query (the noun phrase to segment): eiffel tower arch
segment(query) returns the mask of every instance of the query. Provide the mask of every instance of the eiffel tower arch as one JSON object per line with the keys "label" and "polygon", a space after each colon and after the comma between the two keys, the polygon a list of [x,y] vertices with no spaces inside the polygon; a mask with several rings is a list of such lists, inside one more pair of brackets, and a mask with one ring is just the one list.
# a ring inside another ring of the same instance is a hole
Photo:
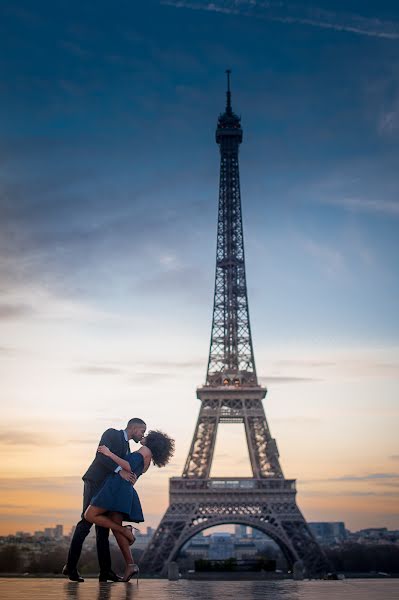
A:
{"label": "eiffel tower arch", "polygon": [[[280,463],[276,440],[271,435],[262,402],[268,390],[259,385],[256,372],[248,308],[239,173],[238,153],[243,135],[240,118],[232,111],[230,85],[230,71],[227,71],[228,82],[226,109],[219,117],[216,132],[216,141],[220,148],[220,174],[215,284],[212,327],[206,382],[196,390],[201,404],[195,431],[182,476],[170,478],[169,506],[140,561],[141,571],[165,577],[169,563],[176,559],[181,549],[188,540],[204,529],[223,524],[242,524],[262,531],[277,543],[290,566],[300,559],[309,576],[319,576],[328,570],[327,560],[312,534],[296,502],[296,481],[285,478]],[[247,442],[253,477],[210,477],[217,432],[219,423],[243,423]]]}

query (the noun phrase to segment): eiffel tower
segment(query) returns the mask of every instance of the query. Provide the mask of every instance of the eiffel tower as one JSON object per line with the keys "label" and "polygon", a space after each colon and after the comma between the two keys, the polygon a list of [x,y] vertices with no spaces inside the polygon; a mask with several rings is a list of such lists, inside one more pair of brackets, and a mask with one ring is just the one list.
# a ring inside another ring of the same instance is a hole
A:
{"label": "eiffel tower", "polygon": [[[141,571],[165,577],[170,562],[175,560],[184,544],[199,532],[210,527],[225,524],[241,524],[260,530],[276,542],[290,567],[300,560],[308,576],[319,576],[328,570],[328,564],[296,503],[296,481],[284,477],[280,463],[276,441],[271,435],[262,402],[267,390],[258,383],[255,365],[248,308],[241,206],[238,154],[243,135],[240,118],[231,110],[230,71],[227,71],[227,100],[225,112],[219,116],[216,132],[216,141],[220,148],[220,179],[217,236],[216,271],[212,329],[206,383],[197,389],[197,398],[202,402],[196,428],[182,476],[170,478],[170,504],[140,562]],[[210,474],[217,432],[218,423],[244,423],[253,477],[249,478],[235,477],[211,478]]]}

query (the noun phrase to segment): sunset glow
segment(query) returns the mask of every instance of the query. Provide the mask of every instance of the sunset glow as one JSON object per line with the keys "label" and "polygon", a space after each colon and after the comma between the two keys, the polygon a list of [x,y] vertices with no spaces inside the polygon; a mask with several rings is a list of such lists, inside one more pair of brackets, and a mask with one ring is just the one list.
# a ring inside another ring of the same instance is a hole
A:
{"label": "sunset glow", "polygon": [[[102,432],[111,426],[122,430],[130,417],[142,417],[151,429],[162,429],[177,440],[173,463],[160,470],[154,467],[137,483],[147,525],[156,526],[168,504],[168,478],[182,473],[199,410],[195,387],[204,384],[210,337],[215,261],[219,157],[214,135],[217,116],[224,106],[224,68],[233,67],[234,106],[241,116],[245,134],[240,153],[241,184],[250,314],[258,378],[268,389],[264,404],[269,425],[278,445],[284,476],[297,479],[298,504],[308,521],[343,521],[350,530],[368,527],[399,528],[399,321],[398,317],[399,191],[397,172],[399,122],[397,68],[399,49],[391,24],[350,15],[352,2],[329,25],[310,23],[306,7],[299,8],[290,22],[277,6],[271,18],[265,8],[219,11],[221,3],[165,2],[151,0],[112,7],[102,1],[81,10],[77,2],[57,8],[53,3],[19,3],[20,10],[6,1],[1,84],[2,132],[0,139],[0,394],[2,409],[0,432],[0,535],[63,523],[67,531],[80,518],[83,474],[93,458]],[[249,476],[247,451],[241,427],[220,430],[213,469],[214,475]]]}

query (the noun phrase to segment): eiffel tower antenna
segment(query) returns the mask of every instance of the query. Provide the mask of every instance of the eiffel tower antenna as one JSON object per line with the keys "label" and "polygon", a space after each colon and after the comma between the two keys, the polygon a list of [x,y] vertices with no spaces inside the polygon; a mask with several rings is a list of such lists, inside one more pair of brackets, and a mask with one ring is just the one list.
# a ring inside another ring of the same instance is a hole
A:
{"label": "eiffel tower antenna", "polygon": [[[297,505],[295,480],[285,478],[280,465],[277,444],[270,432],[262,402],[266,395],[267,389],[259,385],[256,372],[249,316],[245,264],[238,154],[243,135],[240,118],[231,110],[230,69],[227,74],[227,99],[225,111],[219,116],[216,131],[216,141],[220,150],[220,174],[215,281],[211,337],[205,384],[197,389],[197,396],[201,404],[195,431],[182,476],[170,478],[170,504],[141,560],[140,566],[143,572],[166,575],[168,563],[175,560],[184,544],[199,532],[210,527],[227,523],[243,524],[261,530],[277,543],[291,568],[297,561],[301,561],[309,575],[319,575],[329,570],[329,565]],[[243,423],[245,431],[253,477],[211,478],[210,474],[219,423]]]}
{"label": "eiffel tower antenna", "polygon": [[231,70],[229,69],[226,70],[227,78],[227,91],[226,95],[227,97],[226,108],[226,112],[229,112],[229,114],[232,110],[231,103],[231,99],[230,80]]}

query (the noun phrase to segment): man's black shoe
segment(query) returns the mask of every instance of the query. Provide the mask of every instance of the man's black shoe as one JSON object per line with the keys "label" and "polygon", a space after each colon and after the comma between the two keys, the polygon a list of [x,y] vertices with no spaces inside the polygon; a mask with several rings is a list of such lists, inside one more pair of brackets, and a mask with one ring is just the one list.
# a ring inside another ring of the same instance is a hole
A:
{"label": "man's black shoe", "polygon": [[114,571],[110,570],[106,573],[100,573],[99,578],[99,582],[105,582],[109,581],[116,582],[121,582],[122,578],[117,575]]}
{"label": "man's black shoe", "polygon": [[84,582],[84,577],[83,579],[77,570],[76,570],[69,572],[67,565],[65,565],[62,570],[62,574],[68,577],[70,581],[79,582]]}

